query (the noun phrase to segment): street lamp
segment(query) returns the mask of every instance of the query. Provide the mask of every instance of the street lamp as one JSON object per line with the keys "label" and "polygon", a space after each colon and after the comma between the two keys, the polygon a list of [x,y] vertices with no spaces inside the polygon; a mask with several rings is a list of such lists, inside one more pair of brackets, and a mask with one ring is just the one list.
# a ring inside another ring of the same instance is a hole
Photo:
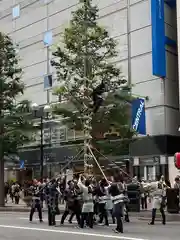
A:
{"label": "street lamp", "polygon": [[[40,174],[41,180],[43,180],[44,174],[44,139],[43,130],[44,126],[43,125],[44,113],[46,113],[45,119],[47,116],[48,118],[48,116],[51,111],[51,107],[49,105],[45,105],[42,109],[37,103],[33,103],[31,107],[33,112],[34,112],[34,117],[36,118],[40,118]],[[40,114],[37,113],[40,112]]]}

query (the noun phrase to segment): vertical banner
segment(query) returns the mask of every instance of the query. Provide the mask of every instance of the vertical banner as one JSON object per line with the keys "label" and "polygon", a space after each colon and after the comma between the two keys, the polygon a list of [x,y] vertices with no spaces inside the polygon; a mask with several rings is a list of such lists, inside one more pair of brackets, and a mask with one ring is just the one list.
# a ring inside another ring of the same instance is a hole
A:
{"label": "vertical banner", "polygon": [[166,77],[166,61],[165,42],[165,32],[164,13],[164,0],[151,0],[151,14],[152,34],[152,63],[153,75],[158,76],[163,78]]}
{"label": "vertical banner", "polygon": [[132,128],[138,133],[144,135],[146,135],[146,124],[145,107],[145,100],[143,99],[138,98],[138,99],[133,100],[132,105]]}

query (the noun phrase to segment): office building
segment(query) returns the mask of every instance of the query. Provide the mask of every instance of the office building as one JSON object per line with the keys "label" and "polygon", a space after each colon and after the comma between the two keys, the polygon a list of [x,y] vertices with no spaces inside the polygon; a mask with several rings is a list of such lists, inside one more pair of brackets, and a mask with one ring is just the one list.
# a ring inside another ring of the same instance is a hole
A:
{"label": "office building", "polygon": [[[137,116],[136,111],[134,117],[140,134],[145,135],[134,143],[131,148],[130,155],[135,156],[134,165],[136,165],[135,171],[140,177],[145,176],[145,178],[152,177],[162,173],[174,175],[176,171],[173,164],[173,154],[180,149],[178,128],[180,124],[179,111],[179,88],[178,65],[177,36],[177,24],[176,11],[176,0],[92,0],[100,8],[99,17],[99,23],[107,28],[112,36],[117,40],[119,53],[118,57],[114,60],[117,65],[121,67],[124,74],[133,85],[132,93],[145,100],[145,115],[142,108]],[[49,81],[48,76],[52,74],[53,82],[55,70],[50,65],[52,47],[57,44],[60,38],[60,34],[68,23],[72,13],[78,6],[78,0],[0,0],[0,27],[1,31],[10,35],[15,43],[19,45],[20,63],[24,71],[23,80],[26,85],[24,97],[40,105],[57,101],[57,97],[52,95],[51,90],[47,92]],[[139,164],[144,165],[140,170]],[[135,107],[139,109],[138,105]]]}

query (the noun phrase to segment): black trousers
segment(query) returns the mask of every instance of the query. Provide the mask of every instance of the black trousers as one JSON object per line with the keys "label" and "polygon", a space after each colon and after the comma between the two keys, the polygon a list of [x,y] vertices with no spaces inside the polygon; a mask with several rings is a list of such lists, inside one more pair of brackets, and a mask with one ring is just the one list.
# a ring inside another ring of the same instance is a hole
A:
{"label": "black trousers", "polygon": [[[75,215],[74,211],[70,216],[69,221],[68,219],[69,223],[72,223],[72,220]],[[86,217],[85,222],[86,220],[86,225],[88,225],[88,219]],[[81,223],[81,218],[79,220]],[[79,214],[79,216],[80,216],[80,215]],[[77,217],[76,216],[76,218],[77,218]],[[94,221],[94,220],[93,219],[93,221]],[[80,223],[79,224],[80,226]]]}
{"label": "black trousers", "polygon": [[52,226],[56,225],[55,216],[55,212],[53,208],[49,206],[48,207],[48,222],[49,226]]}
{"label": "black trousers", "polygon": [[85,220],[86,222],[88,226],[88,227],[93,228],[93,221],[94,223],[93,219],[94,213],[92,212],[88,213],[82,213],[81,216],[80,227],[83,228],[84,226]]}
{"label": "black trousers", "polygon": [[[162,216],[162,224],[165,224],[166,222],[166,218],[165,214],[164,209],[163,207],[159,207],[161,208],[159,209]],[[154,224],[156,216],[156,210],[158,209],[153,208],[152,211],[152,219],[151,224]]]}
{"label": "black trousers", "polygon": [[124,219],[126,222],[130,222],[129,215],[129,209],[128,204],[125,204],[125,212]]}
{"label": "black trousers", "polygon": [[116,225],[117,223],[116,230],[117,231],[123,233],[123,223],[122,219],[123,217],[123,213],[124,205],[121,203],[116,203],[118,204],[114,204],[113,209],[113,214],[116,219]]}
{"label": "black trousers", "polygon": [[70,216],[68,221],[71,223],[75,215],[75,213],[73,211]]}
{"label": "black trousers", "polygon": [[112,217],[112,221],[114,225],[115,223],[115,218],[113,212],[113,210],[110,210],[110,213]]}
{"label": "black trousers", "polygon": [[120,216],[116,216],[117,225],[116,228],[117,231],[123,233],[123,226],[122,217]]}
{"label": "black trousers", "polygon": [[15,200],[15,204],[19,204],[20,197],[19,196],[15,196],[14,198]]}
{"label": "black trousers", "polygon": [[14,196],[12,192],[10,193],[10,197],[12,201],[13,204],[14,201]]}
{"label": "black trousers", "polygon": [[37,209],[39,217],[39,220],[42,221],[42,209],[40,204],[36,204],[33,206],[32,207],[30,211],[30,213],[29,220],[32,221],[33,217],[34,214],[36,209]]}
{"label": "black trousers", "polygon": [[75,206],[77,207],[73,207],[71,211],[72,212],[70,216],[68,221],[69,221],[71,224],[74,217],[75,215],[76,217],[76,221],[77,219],[78,224],[80,224],[80,220],[81,210],[81,204],[77,201],[76,203],[75,201]]}
{"label": "black trousers", "polygon": [[95,201],[94,202],[94,213],[96,216],[99,212],[99,203]]}
{"label": "black trousers", "polygon": [[147,196],[143,196],[145,197],[141,197],[141,205],[142,209],[147,209]]}
{"label": "black trousers", "polygon": [[99,214],[100,220],[99,218],[99,223],[102,223],[103,221],[104,218],[105,220],[105,225],[109,225],[108,220],[108,216],[106,208],[106,203],[99,203]]}
{"label": "black trousers", "polygon": [[[80,218],[81,210],[78,206],[77,208],[72,210],[72,213],[70,217],[69,221],[72,221],[72,219],[75,215],[76,217],[78,225],[80,225],[80,220],[81,222]],[[61,220],[61,224],[64,224],[64,222],[66,218],[70,213],[71,210],[67,210],[69,209],[65,210],[62,216]]]}

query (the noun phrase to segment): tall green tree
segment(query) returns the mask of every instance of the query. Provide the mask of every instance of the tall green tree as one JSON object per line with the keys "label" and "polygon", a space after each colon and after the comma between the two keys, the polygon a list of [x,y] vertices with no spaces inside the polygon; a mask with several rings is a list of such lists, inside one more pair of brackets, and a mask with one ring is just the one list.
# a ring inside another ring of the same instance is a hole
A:
{"label": "tall green tree", "polygon": [[[69,25],[65,30],[62,39],[57,48],[53,53],[54,58],[52,64],[56,69],[59,85],[55,90],[55,94],[68,100],[69,107],[59,104],[55,105],[54,110],[57,114],[70,118],[68,121],[66,117],[65,123],[72,128],[79,130],[84,130],[84,123],[82,120],[85,114],[91,117],[91,135],[95,140],[99,133],[102,135],[114,126],[120,133],[123,137],[131,131],[130,126],[128,123],[129,115],[127,102],[131,99],[129,88],[120,68],[119,68],[112,62],[118,54],[116,50],[116,41],[111,37],[106,29],[98,24],[98,7],[93,5],[91,0],[80,0],[80,5],[78,9],[72,13],[72,18]],[[92,109],[93,102],[92,93],[103,83],[105,83],[107,94],[99,109],[92,114],[93,108]]]}
{"label": "tall green tree", "polygon": [[29,102],[25,100],[21,102],[17,102],[16,100],[19,95],[23,94],[24,86],[23,82],[21,81],[22,71],[18,64],[18,58],[16,52],[16,50],[10,37],[0,32],[0,206],[4,206],[4,157],[10,155],[8,154],[16,153],[19,146],[30,140],[30,130],[32,130],[32,124],[29,117],[30,111],[30,106]]}

